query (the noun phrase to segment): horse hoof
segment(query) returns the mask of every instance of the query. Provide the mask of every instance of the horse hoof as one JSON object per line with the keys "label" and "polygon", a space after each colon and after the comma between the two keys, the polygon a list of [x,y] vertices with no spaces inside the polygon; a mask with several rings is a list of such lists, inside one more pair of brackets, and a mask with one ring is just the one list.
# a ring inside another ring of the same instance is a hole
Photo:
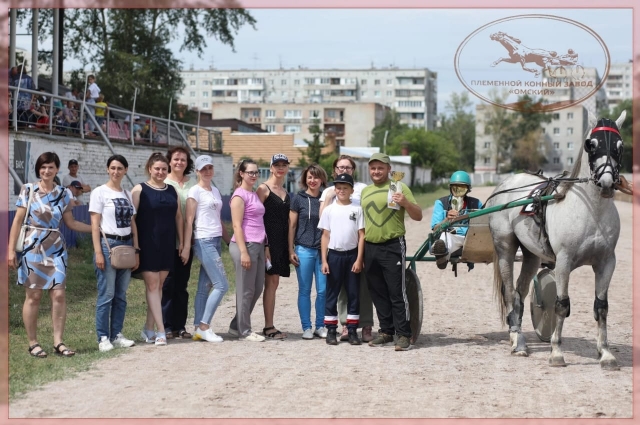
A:
{"label": "horse hoof", "polygon": [[601,367],[603,370],[614,371],[619,371],[620,367],[617,364],[617,362],[614,358],[613,360],[609,360],[603,361],[600,362]]}
{"label": "horse hoof", "polygon": [[549,360],[549,365],[552,367],[566,367],[566,364],[563,358],[564,357],[550,357]]}
{"label": "horse hoof", "polygon": [[528,357],[528,353],[527,350],[514,350],[510,353],[514,356],[524,357]]}

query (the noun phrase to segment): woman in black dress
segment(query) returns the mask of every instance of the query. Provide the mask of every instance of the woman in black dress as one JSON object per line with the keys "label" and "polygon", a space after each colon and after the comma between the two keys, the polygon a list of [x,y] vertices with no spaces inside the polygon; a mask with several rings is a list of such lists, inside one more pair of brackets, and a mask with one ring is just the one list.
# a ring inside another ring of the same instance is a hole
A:
{"label": "woman in black dress", "polygon": [[[141,272],[146,286],[147,314],[146,323],[142,333],[143,341],[157,345],[166,345],[166,335],[163,322],[161,302],[162,296],[162,286],[169,272],[173,268],[176,234],[177,233],[180,251],[183,244],[182,212],[178,205],[178,195],[173,186],[163,183],[168,174],[169,164],[167,159],[162,153],[153,153],[147,162],[146,170],[150,178],[147,182],[135,186],[132,191],[132,199],[137,213],[135,218],[138,231],[138,241],[140,248],[140,263],[137,272]],[[154,324],[158,331],[154,333]]]}
{"label": "woman in black dress", "polygon": [[276,293],[279,283],[279,277],[290,277],[290,263],[288,253],[288,235],[290,200],[289,195],[283,186],[289,170],[289,161],[285,154],[276,154],[272,157],[270,169],[271,174],[268,180],[261,184],[256,191],[259,198],[263,203],[265,208],[264,223],[267,236],[271,267],[267,269],[265,279],[265,287],[263,297],[263,305],[265,317],[265,325],[263,332],[265,337],[273,339],[284,339],[287,335],[279,330],[274,326],[274,314]]}

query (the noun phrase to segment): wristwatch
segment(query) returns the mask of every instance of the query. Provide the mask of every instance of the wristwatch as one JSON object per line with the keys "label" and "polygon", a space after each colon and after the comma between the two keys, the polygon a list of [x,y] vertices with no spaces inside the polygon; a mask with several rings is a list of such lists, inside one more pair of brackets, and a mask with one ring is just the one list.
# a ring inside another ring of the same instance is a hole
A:
{"label": "wristwatch", "polygon": [[140,248],[136,248],[134,249],[136,254],[138,254],[142,251],[141,250]]}

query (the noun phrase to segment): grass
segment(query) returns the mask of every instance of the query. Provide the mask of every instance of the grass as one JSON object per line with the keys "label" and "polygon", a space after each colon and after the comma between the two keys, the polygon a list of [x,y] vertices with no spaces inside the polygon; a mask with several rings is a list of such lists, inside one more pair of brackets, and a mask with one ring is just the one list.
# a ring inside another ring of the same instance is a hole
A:
{"label": "grass", "polygon": [[449,188],[437,188],[434,192],[424,193],[415,193],[414,196],[418,205],[423,209],[425,209],[433,206],[436,200],[440,198],[449,194]]}
{"label": "grass", "polygon": [[[16,272],[11,272],[9,280],[9,374],[9,393],[10,399],[22,393],[36,388],[50,382],[69,378],[79,372],[89,370],[96,361],[124,354],[125,350],[117,349],[103,353],[98,351],[95,328],[96,279],[93,263],[93,250],[90,238],[82,237],[78,239],[79,247],[69,249],[69,267],[66,287],[67,309],[67,317],[64,335],[64,342],[77,353],[73,358],[65,358],[54,355],[51,316],[51,304],[47,290],[43,295],[38,316],[38,342],[49,355],[46,359],[36,359],[27,353],[28,343],[22,319],[22,307],[25,299],[24,288],[15,284],[16,280]],[[146,319],[146,311],[145,286],[142,280],[132,279],[127,294],[128,303],[123,334],[139,343],[139,335]],[[227,247],[223,242],[223,260],[229,283],[229,290],[225,299],[235,295],[235,269]],[[193,315],[193,307],[200,265],[198,259],[194,258],[188,287],[189,295],[189,318]],[[189,321],[186,328],[191,331]],[[230,223],[225,223],[230,231]]]}

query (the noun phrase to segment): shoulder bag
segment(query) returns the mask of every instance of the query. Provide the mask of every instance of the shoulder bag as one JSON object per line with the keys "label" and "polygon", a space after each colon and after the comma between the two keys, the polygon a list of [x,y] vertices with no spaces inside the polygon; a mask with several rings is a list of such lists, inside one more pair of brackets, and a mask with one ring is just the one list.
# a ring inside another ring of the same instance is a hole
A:
{"label": "shoulder bag", "polygon": [[[136,264],[136,255],[135,250],[133,246],[125,245],[118,246],[113,248],[110,247],[108,240],[103,230],[101,229],[102,236],[104,237],[109,252],[109,256],[111,265],[114,269],[132,269]],[[126,189],[124,192],[127,199],[131,202],[126,194]]]}
{"label": "shoulder bag", "polygon": [[26,208],[27,210],[16,242],[15,249],[16,252],[23,252],[24,248],[24,243],[26,236],[26,232],[28,228],[27,221],[29,217],[30,213],[30,207],[32,203],[34,194],[33,185],[26,184],[29,190],[29,196],[27,206]]}

